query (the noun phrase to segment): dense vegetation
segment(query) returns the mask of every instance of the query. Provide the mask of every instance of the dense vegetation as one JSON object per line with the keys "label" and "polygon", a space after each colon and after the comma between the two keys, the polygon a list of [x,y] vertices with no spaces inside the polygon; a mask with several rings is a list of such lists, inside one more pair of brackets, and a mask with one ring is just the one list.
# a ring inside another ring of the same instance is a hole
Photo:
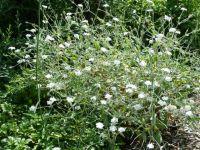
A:
{"label": "dense vegetation", "polygon": [[17,150],[32,149],[39,150],[90,149],[88,150],[101,149],[109,150],[130,149],[170,149],[166,136],[167,130],[172,126],[179,128],[186,126],[197,125],[199,120],[199,109],[195,99],[199,99],[200,85],[199,35],[200,7],[200,0],[125,0],[89,0],[85,1],[47,0],[40,1],[26,0],[1,0],[0,7],[0,36],[1,40],[0,47],[0,113],[0,150]]}

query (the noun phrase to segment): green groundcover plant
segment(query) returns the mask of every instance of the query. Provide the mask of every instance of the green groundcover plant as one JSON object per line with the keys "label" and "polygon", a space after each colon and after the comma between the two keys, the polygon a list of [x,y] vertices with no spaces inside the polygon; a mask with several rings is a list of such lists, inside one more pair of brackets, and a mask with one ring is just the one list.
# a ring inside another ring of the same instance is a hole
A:
{"label": "green groundcover plant", "polygon": [[[20,67],[24,72],[20,75],[16,75],[7,86],[7,94],[0,96],[7,101],[1,103],[1,113],[0,149],[47,149],[59,150],[62,149],[109,149],[114,150],[121,149],[127,146],[133,149],[154,149],[162,147],[167,147],[166,142],[163,136],[169,125],[176,120],[180,121],[179,126],[183,125],[197,119],[195,115],[197,110],[192,96],[199,94],[200,74],[195,67],[199,62],[194,53],[184,51],[185,47],[181,44],[181,40],[190,33],[186,33],[181,36],[180,31],[173,23],[173,17],[166,15],[162,16],[156,23],[160,24],[160,28],[155,28],[155,23],[152,17],[152,11],[147,11],[145,16],[142,20],[139,15],[135,14],[135,18],[138,22],[141,28],[133,27],[133,29],[127,29],[120,17],[112,16],[107,10],[105,19],[95,18],[100,23],[94,24],[91,20],[90,22],[84,18],[85,9],[82,4],[79,4],[75,13],[65,12],[60,20],[51,20],[51,16],[44,16],[43,25],[39,32],[37,26],[33,25],[34,28],[28,30],[27,41],[24,46],[18,47],[12,45],[7,49],[11,51],[11,56],[18,58],[16,66]],[[44,12],[48,7],[43,4],[42,8]],[[187,10],[181,7],[182,15]],[[37,43],[40,49],[36,54]],[[187,62],[196,62],[189,66]],[[102,7],[109,7],[105,3]],[[39,44],[36,36],[39,35]],[[53,22],[51,25],[47,22]]]}

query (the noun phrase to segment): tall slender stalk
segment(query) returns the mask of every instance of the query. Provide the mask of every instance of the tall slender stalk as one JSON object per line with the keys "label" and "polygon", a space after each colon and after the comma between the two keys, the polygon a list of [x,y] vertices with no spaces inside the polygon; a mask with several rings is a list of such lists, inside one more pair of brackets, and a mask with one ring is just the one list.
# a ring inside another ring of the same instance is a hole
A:
{"label": "tall slender stalk", "polygon": [[39,54],[39,50],[40,34],[40,24],[41,26],[40,17],[40,12],[41,4],[41,0],[38,0],[38,15],[37,13],[38,17],[38,31],[37,36],[36,51],[36,76],[37,92],[37,100],[36,109],[40,103],[41,99],[40,100],[41,95],[40,97],[41,93],[40,88],[39,75],[40,63]]}

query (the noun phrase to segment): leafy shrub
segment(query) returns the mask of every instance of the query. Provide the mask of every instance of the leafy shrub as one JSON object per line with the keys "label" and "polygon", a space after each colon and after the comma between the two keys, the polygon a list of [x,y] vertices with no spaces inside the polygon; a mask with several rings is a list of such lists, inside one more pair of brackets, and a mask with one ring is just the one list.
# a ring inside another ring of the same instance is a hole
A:
{"label": "leafy shrub", "polygon": [[[14,128],[7,128],[4,123],[2,126],[3,130],[1,134],[3,148],[12,148],[16,147],[15,142],[22,149],[51,149],[57,147],[64,149],[119,149],[127,145],[133,148],[138,145],[145,150],[146,147],[159,147],[165,144],[165,140],[162,136],[167,128],[171,124],[177,119],[183,122],[194,117],[195,111],[195,105],[190,95],[199,93],[199,80],[200,78],[199,73],[185,65],[187,61],[183,59],[188,54],[184,51],[181,41],[186,35],[180,36],[180,32],[173,24],[170,16],[161,16],[158,23],[162,25],[160,28],[156,28],[151,11],[144,16],[137,16],[137,23],[141,28],[139,29],[135,28],[131,29],[127,28],[121,18],[113,16],[107,12],[104,20],[97,17],[99,24],[97,25],[89,24],[83,15],[84,11],[83,5],[79,5],[75,13],[64,13],[62,19],[53,21],[50,31],[47,23],[40,29],[39,54],[35,52],[37,42],[35,33],[36,29],[30,29],[27,38],[26,46],[21,48],[12,48],[12,55],[19,59],[16,65],[21,67],[23,71],[23,76],[14,78],[8,89],[9,96],[14,102],[16,98],[12,98],[12,93],[23,94],[25,101],[29,101],[29,97],[36,99],[36,88],[32,85],[36,84],[40,92],[41,101],[32,100],[30,104],[26,103],[30,112],[23,114],[18,126],[11,122]],[[32,88],[31,97],[26,89],[30,84]],[[44,16],[48,22],[51,16]],[[190,59],[193,59],[193,54],[190,54]],[[36,77],[35,68],[38,68]],[[176,51],[178,54],[175,58]],[[8,137],[4,136],[9,133]]]}
{"label": "leafy shrub", "polygon": [[[64,149],[122,149],[126,145],[130,145],[130,147],[139,146],[143,149],[151,147],[159,147],[165,145],[165,140],[163,136],[170,125],[176,120],[180,120],[179,126],[183,126],[191,119],[195,119],[196,106],[190,95],[197,95],[199,91],[199,73],[186,65],[188,61],[184,59],[187,58],[193,60],[195,58],[191,52],[188,58],[181,41],[186,35],[181,36],[179,31],[173,23],[171,16],[161,16],[155,23],[152,12],[148,12],[141,16],[135,15],[136,23],[140,28],[126,28],[126,23],[122,18],[113,16],[107,12],[104,20],[96,16],[99,23],[95,25],[87,21],[83,14],[85,13],[83,5],[79,5],[74,13],[64,13],[62,19],[52,21],[51,30],[49,28],[49,24],[44,24],[40,30],[39,53],[36,54],[35,48],[37,44],[36,29],[32,29],[28,30],[26,46],[16,47],[10,47],[12,57],[18,58],[16,66],[21,67],[23,73],[13,78],[7,88],[7,93],[3,98],[17,104],[22,103],[22,111],[15,112],[10,103],[1,103],[1,110],[2,114],[0,117],[5,119],[1,122],[1,130],[0,134],[1,140],[0,144],[5,149],[52,149],[56,147],[60,147]],[[41,101],[37,101],[37,87],[39,88]],[[44,17],[48,23],[53,17],[47,15]],[[10,119],[6,118],[7,113],[11,116]],[[156,24],[163,25],[157,29]],[[38,73],[36,78],[36,68]]]}

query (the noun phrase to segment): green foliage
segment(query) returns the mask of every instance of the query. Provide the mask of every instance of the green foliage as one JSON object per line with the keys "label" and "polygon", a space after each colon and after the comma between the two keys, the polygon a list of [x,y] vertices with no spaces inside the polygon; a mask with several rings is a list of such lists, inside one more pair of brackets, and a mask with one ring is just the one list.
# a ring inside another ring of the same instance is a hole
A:
{"label": "green foliage", "polygon": [[[136,20],[136,16],[139,15],[143,21],[146,20],[140,16],[145,16],[149,11],[153,10],[152,14],[154,15],[154,19],[155,21],[162,16],[167,15],[169,15],[173,17],[173,22],[175,27],[176,25],[180,30],[182,35],[187,31],[191,32],[192,31],[194,32],[187,37],[186,37],[183,43],[188,43],[186,44],[187,46],[189,42],[190,48],[191,49],[197,49],[199,48],[199,44],[198,40],[199,36],[199,22],[200,18],[199,14],[200,6],[200,1],[198,0],[178,0],[180,1],[174,0],[167,1],[159,0],[153,0],[152,3],[145,0],[138,1],[136,0],[122,1],[124,0],[119,0],[111,1],[107,1],[107,3],[110,4],[110,8],[114,14],[119,15],[123,14],[123,18],[122,18],[131,28],[138,27],[137,21]],[[182,13],[181,8],[186,8],[186,12]],[[187,19],[180,24],[178,22],[181,18],[181,20]],[[154,28],[159,28],[161,24],[157,24]],[[187,20],[188,15],[190,21],[186,21]]]}
{"label": "green foliage", "polygon": [[[145,149],[152,144],[157,148],[164,146],[166,141],[163,135],[171,124],[178,119],[182,124],[196,120],[196,105],[190,95],[198,95],[199,90],[200,75],[196,66],[200,62],[193,53],[185,51],[187,45],[183,42],[189,33],[180,32],[178,24],[182,21],[166,16],[166,4],[162,1],[154,1],[155,5],[149,2],[129,0],[128,2],[110,1],[110,5],[115,11],[116,17],[111,14],[107,7],[101,5],[104,19],[95,15],[94,20],[87,21],[85,13],[95,14],[87,9],[87,4],[76,6],[73,12],[65,12],[53,15],[56,11],[48,5],[42,7],[43,16],[39,34],[35,25],[26,31],[26,41],[22,44],[13,45],[8,34],[4,39],[10,46],[6,45],[5,50],[9,49],[9,58],[16,58],[14,66],[22,70],[21,74],[13,75],[10,81],[6,86],[6,92],[0,96],[0,140],[1,149],[54,149],[94,149],[122,149],[128,145],[133,149],[138,144],[140,148]],[[37,33],[39,37],[39,46],[38,61],[36,58]],[[57,6],[56,1],[52,1],[52,7],[65,9],[66,5]],[[133,6],[136,11],[133,16],[126,14],[127,10],[131,11]],[[37,87],[41,90],[40,104],[37,98]],[[188,14],[182,10],[183,19],[188,20]],[[38,75],[36,79],[36,62],[38,66]],[[124,15],[121,8],[126,10]],[[134,17],[133,21],[128,17]],[[131,23],[135,26],[130,27]]]}

